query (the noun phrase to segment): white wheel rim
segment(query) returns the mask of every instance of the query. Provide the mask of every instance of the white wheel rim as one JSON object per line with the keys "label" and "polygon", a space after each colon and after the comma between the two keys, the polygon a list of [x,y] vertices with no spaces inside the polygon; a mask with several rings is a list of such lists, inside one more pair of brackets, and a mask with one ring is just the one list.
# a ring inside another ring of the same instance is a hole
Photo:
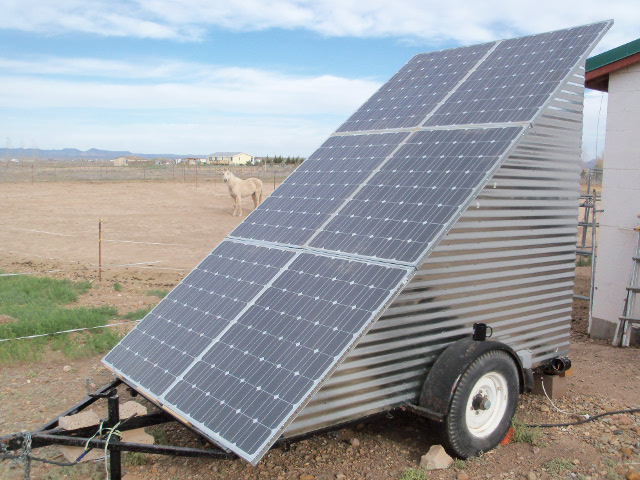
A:
{"label": "white wheel rim", "polygon": [[[485,437],[491,434],[498,426],[502,420],[507,409],[508,393],[507,382],[504,376],[496,372],[489,372],[480,378],[475,384],[472,389],[467,402],[466,411],[466,425],[472,435],[479,438]],[[474,399],[481,398],[491,403],[486,409],[482,406],[474,405]]]}

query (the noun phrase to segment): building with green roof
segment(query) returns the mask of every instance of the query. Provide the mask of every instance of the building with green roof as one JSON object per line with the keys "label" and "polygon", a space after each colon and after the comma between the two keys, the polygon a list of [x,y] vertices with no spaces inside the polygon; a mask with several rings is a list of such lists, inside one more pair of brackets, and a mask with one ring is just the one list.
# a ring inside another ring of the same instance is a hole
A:
{"label": "building with green roof", "polygon": [[[627,299],[634,294],[628,290],[639,232],[634,231],[640,219],[640,38],[626,44],[587,59],[585,69],[585,87],[608,93],[607,120],[603,168],[602,200],[601,204],[603,211],[600,217],[596,266],[595,289],[591,314],[590,333],[593,338],[613,339]],[[639,322],[627,322],[627,335],[633,343],[640,343]],[[640,299],[636,304],[631,316],[640,320]]]}

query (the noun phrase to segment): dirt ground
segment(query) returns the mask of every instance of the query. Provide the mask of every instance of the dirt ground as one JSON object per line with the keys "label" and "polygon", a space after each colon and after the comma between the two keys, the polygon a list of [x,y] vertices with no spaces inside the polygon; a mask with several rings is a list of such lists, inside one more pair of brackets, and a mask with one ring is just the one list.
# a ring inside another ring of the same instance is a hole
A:
{"label": "dirt ground", "polygon": [[[121,314],[158,302],[157,298],[147,295],[148,290],[169,290],[241,221],[231,215],[232,204],[223,184],[208,181],[198,185],[156,182],[0,184],[0,269],[6,272],[36,273],[92,282],[94,287],[78,301],[82,305],[115,305]],[[421,456],[436,442],[423,420],[403,412],[298,442],[288,451],[273,449],[256,468],[238,460],[187,459],[149,455],[128,456],[124,470],[127,480],[185,479],[265,479],[269,480],[400,479],[407,468],[418,468]],[[602,479],[631,478],[640,461],[640,412],[609,417],[579,426],[544,429],[535,444],[511,442],[474,460],[456,463],[457,468],[428,472],[428,479],[542,479],[551,478]],[[87,378],[98,387],[112,378],[100,363],[100,357],[74,362],[54,356],[43,363],[20,365],[0,370],[0,435],[33,429],[85,396]],[[567,378],[567,395],[555,402],[557,408],[572,413],[598,413],[640,406],[640,349],[616,349],[603,342],[593,342],[586,337],[588,304],[575,300],[570,351],[575,373]],[[545,398],[528,394],[521,397],[517,417],[524,423],[552,423],[572,421],[570,416],[560,412]],[[104,462],[68,468],[55,467],[34,463],[31,479],[65,479],[104,478]],[[158,439],[177,445],[198,446],[198,439],[181,425],[171,424],[153,432]],[[588,296],[590,267],[579,267],[576,272],[576,293]],[[0,464],[0,479],[22,479],[22,468],[7,461]],[[98,220],[102,220],[102,282],[98,282]],[[38,449],[37,455],[62,461],[57,448]],[[249,198],[243,204],[247,213],[253,208]],[[112,287],[116,281],[124,287],[118,292]],[[104,406],[97,406],[97,414],[104,415]],[[265,183],[265,195],[271,192],[272,186]],[[560,460],[567,460],[560,472]]]}

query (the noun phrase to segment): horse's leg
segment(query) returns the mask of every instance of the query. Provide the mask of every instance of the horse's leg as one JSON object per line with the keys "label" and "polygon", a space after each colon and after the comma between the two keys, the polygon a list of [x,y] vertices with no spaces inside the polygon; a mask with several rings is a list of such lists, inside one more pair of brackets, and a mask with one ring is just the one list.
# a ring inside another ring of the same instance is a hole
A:
{"label": "horse's leg", "polygon": [[232,196],[233,208],[233,216],[236,216],[237,214],[236,209],[237,211],[237,198],[236,196]]}
{"label": "horse's leg", "polygon": [[257,208],[259,204],[258,197],[258,191],[254,191],[251,196],[253,200],[254,204],[254,208]]}
{"label": "horse's leg", "polygon": [[242,207],[241,203],[242,201],[242,195],[240,194],[238,194],[236,198],[238,215],[240,217],[242,217]]}

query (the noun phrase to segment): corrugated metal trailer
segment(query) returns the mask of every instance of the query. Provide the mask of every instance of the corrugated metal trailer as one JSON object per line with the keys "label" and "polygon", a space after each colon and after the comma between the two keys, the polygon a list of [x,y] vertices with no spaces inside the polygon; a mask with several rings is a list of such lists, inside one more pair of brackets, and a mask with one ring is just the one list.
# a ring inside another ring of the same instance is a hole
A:
{"label": "corrugated metal trailer", "polygon": [[530,386],[533,369],[559,360],[568,353],[577,234],[585,58],[611,25],[611,21],[536,35],[415,56],[357,111],[261,205],[256,209],[102,361],[122,380],[212,442],[255,465],[279,438],[291,439],[402,406],[429,418],[450,452],[464,458],[495,447],[508,431],[519,393]]}

